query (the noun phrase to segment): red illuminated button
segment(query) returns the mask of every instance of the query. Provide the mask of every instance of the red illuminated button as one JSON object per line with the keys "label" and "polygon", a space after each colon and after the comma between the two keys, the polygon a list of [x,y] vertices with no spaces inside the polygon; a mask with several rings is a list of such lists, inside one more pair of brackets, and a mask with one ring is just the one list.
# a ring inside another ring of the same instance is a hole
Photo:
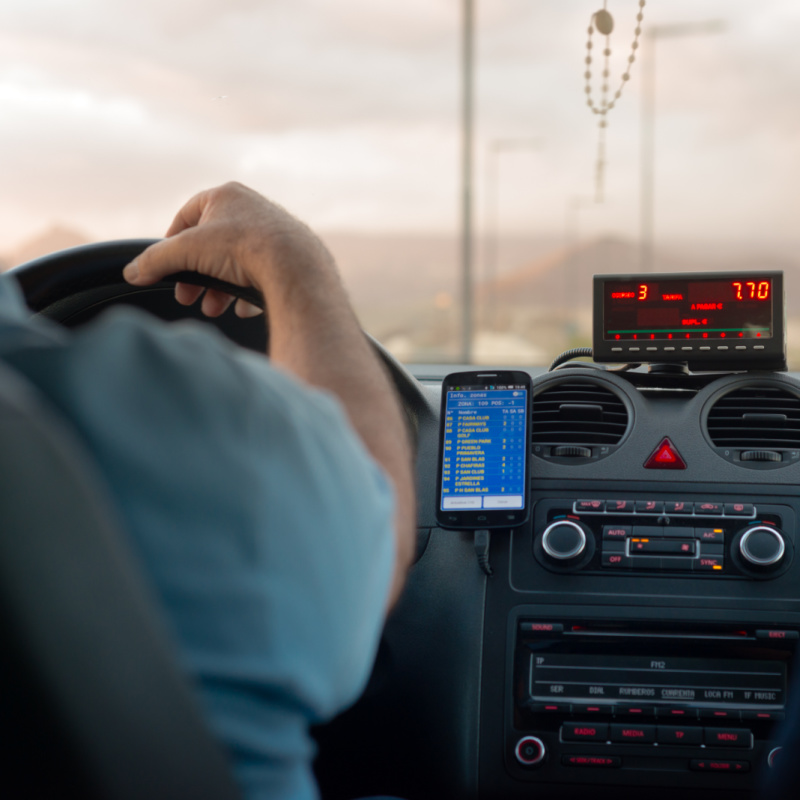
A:
{"label": "red illuminated button", "polygon": [[622,762],[620,757],[616,756],[575,755],[564,755],[562,758],[562,764],[566,766],[577,767],[602,768],[619,768]]}
{"label": "red illuminated button", "polygon": [[606,525],[603,529],[603,538],[606,540],[624,541],[631,533],[631,526],[626,525],[618,526]]}
{"label": "red illuminated button", "polygon": [[724,505],[720,503],[710,502],[701,502],[699,503],[695,503],[694,509],[696,515],[709,516],[722,516]]}
{"label": "red illuminated button", "polygon": [[605,502],[601,500],[577,500],[575,503],[575,512],[592,513],[602,513],[605,509]]}
{"label": "red illuminated button", "polygon": [[655,743],[656,729],[655,725],[620,724],[612,724],[610,729],[611,741],[619,743]]}
{"label": "red illuminated button", "polygon": [[606,741],[608,737],[608,724],[604,723],[569,723],[562,726],[561,732],[563,741]]}
{"label": "red illuminated button", "polygon": [[746,729],[728,728],[705,728],[705,744],[708,746],[725,747],[748,748],[752,746],[752,735],[750,731]]}
{"label": "red illuminated button", "polygon": [[770,629],[760,630],[760,629],[756,631],[756,638],[760,639],[781,640],[798,640],[800,637],[800,633],[795,630],[782,630]]}
{"label": "red illuminated button", "polygon": [[690,769],[695,771],[716,772],[739,773],[744,773],[750,771],[750,766],[749,762],[741,761],[719,760],[707,759],[698,759],[690,761]]}
{"label": "red illuminated button", "polygon": [[635,506],[635,502],[632,500],[606,500],[606,510],[610,513],[633,513]]}
{"label": "red illuminated button", "polygon": [[693,512],[693,504],[685,501],[678,501],[674,502],[665,502],[665,510],[667,514],[686,514],[691,515]]}
{"label": "red illuminated button", "polygon": [[665,437],[658,446],[645,463],[644,467],[648,469],[686,469],[686,464],[669,438]]}
{"label": "red illuminated button", "polygon": [[749,517],[754,515],[755,509],[753,504],[745,503],[726,503],[724,506],[724,512],[726,516],[740,516]]}
{"label": "red illuminated button", "polygon": [[703,729],[699,727],[665,726],[659,725],[657,729],[657,736],[656,740],[659,744],[672,745],[698,745],[702,744],[703,736]]}
{"label": "red illuminated button", "polygon": [[563,624],[557,623],[534,621],[521,621],[520,628],[521,632],[545,635],[552,634],[560,634],[564,632]]}

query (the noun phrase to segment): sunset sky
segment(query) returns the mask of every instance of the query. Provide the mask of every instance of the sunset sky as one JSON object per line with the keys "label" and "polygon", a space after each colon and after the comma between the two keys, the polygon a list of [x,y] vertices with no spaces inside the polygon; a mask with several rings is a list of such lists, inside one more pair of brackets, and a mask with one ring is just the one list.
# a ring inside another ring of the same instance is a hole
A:
{"label": "sunset sky", "polygon": [[[52,223],[74,227],[95,239],[161,234],[179,205],[196,190],[231,178],[243,181],[278,200],[318,228],[332,230],[457,232],[458,225],[460,1],[440,0],[4,0],[0,12],[0,253]],[[794,240],[800,181],[800,8],[796,0],[647,0],[644,26],[723,20],[723,32],[657,41],[657,237],[660,242],[673,238]],[[564,229],[569,204],[592,195],[597,128],[584,100],[586,27],[603,0],[477,0],[476,225],[485,219],[487,152],[495,139],[538,139],[538,147],[503,153],[497,160],[497,212],[502,229],[555,236]],[[636,239],[639,221],[641,75],[638,62],[620,104],[609,117],[606,204],[580,206],[580,234],[613,233]],[[633,37],[638,0],[607,0],[617,25],[612,37],[612,85],[616,90]]]}

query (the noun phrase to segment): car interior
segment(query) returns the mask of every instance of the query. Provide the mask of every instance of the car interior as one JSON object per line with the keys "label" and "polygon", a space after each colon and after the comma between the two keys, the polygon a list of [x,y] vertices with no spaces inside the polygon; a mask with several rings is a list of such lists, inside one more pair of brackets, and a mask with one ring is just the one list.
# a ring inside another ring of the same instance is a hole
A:
{"label": "car interior", "polygon": [[[463,0],[459,3],[270,2],[137,3],[105,29],[93,0],[83,0],[76,16],[35,0],[0,11],[9,33],[0,56],[0,94],[9,109],[4,152],[17,153],[25,178],[0,213],[0,234],[11,237],[26,202],[38,218],[86,219],[92,242],[47,238],[44,246],[0,259],[16,278],[32,313],[74,329],[116,305],[134,306],[162,320],[212,325],[240,347],[269,353],[268,321],[226,313],[212,320],[173,300],[176,280],[221,289],[263,307],[259,294],[186,272],[145,289],[124,283],[121,269],[154,240],[153,221],[220,177],[248,183],[309,220],[335,253],[360,321],[401,400],[416,454],[417,552],[402,597],[387,620],[369,684],[355,705],[315,730],[314,769],[322,800],[388,796],[410,800],[740,800],[795,797],[796,787],[764,789],[794,766],[785,733],[799,723],[800,548],[800,266],[796,214],[800,10],[781,0],[669,0]],[[240,796],[219,745],[209,734],[91,459],[66,422],[18,376],[0,369],[3,492],[0,562],[3,698],[0,792],[2,797],[229,798]],[[487,465],[510,460],[500,410],[512,390],[511,407],[525,410],[513,483],[486,483]]]}
{"label": "car interior", "polygon": [[[370,685],[355,706],[314,732],[320,749],[315,766],[323,798],[350,798],[380,793],[410,798],[641,796],[736,797],[754,796],[763,774],[781,758],[778,726],[785,720],[798,627],[795,608],[798,564],[794,562],[800,392],[796,378],[785,373],[781,273],[752,273],[749,309],[728,301],[749,281],[742,275],[597,276],[597,361],[622,342],[631,357],[642,357],[641,325],[662,325],[663,308],[682,296],[735,307],[722,324],[742,328],[742,351],[717,343],[710,356],[702,330],[691,329],[676,354],[667,334],[644,338],[657,352],[653,363],[618,366],[572,360],[585,352],[568,353],[554,369],[532,372],[529,517],[524,524],[496,527],[482,549],[474,529],[449,529],[436,495],[441,453],[441,371],[416,367],[413,374],[376,343],[402,399],[416,445],[419,504],[418,552],[403,597],[387,622]],[[31,504],[23,501],[16,528],[48,531],[49,538],[11,537],[3,562],[12,618],[6,630],[28,642],[19,651],[44,689],[43,712],[72,749],[104,739],[104,752],[71,762],[96,778],[127,773],[136,758],[152,766],[147,778],[188,786],[183,796],[223,796],[205,774],[216,774],[220,792],[230,791],[210,744],[160,646],[158,625],[123,551],[112,517],[82,478],[84,456],[44,412],[19,425],[21,387],[10,386],[4,421],[14,432],[5,457],[14,458],[14,438],[40,483],[44,461],[58,490],[44,519],[26,519]],[[68,327],[81,324],[111,305],[126,302],[167,318],[200,313],[173,303],[170,282],[142,290],[123,283],[120,269],[147,244],[145,240],[92,245],[42,257],[15,272],[33,310]],[[265,346],[263,319],[241,320],[231,313],[213,323],[240,345],[260,350]],[[61,562],[101,583],[52,612],[52,599],[68,596],[77,575],[52,567]],[[81,620],[79,655],[99,646],[102,652],[75,665],[75,642],[63,637],[67,616]],[[99,796],[145,796],[145,787],[124,780],[124,793],[102,792]],[[79,608],[112,591],[102,615]],[[655,295],[655,309],[637,309],[644,286]],[[37,437],[60,454],[39,456],[29,442]],[[98,507],[96,525],[85,525],[82,505]],[[30,475],[20,474],[21,498],[32,491]],[[97,736],[98,729],[119,731],[120,741]],[[75,458],[82,464],[78,477],[62,461]],[[55,545],[63,549],[63,560],[43,556]],[[53,586],[53,595],[29,591],[42,583]],[[110,626],[120,633],[112,641],[98,632]],[[186,742],[186,748],[161,747],[164,740]],[[145,753],[130,744],[139,737],[147,743]],[[51,515],[58,513],[58,545]],[[117,680],[133,672],[135,685]]]}

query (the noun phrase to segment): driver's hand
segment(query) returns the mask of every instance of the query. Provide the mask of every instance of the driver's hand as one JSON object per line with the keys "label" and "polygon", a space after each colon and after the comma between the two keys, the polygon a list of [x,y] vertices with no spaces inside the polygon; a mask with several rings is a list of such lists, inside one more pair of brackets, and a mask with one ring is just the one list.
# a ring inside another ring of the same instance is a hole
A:
{"label": "driver's hand", "polygon": [[[123,277],[132,285],[149,285],[182,270],[193,271],[244,287],[254,287],[266,295],[277,282],[285,284],[301,278],[304,267],[331,261],[320,240],[304,225],[279,206],[240,184],[230,183],[195,195],[178,213],[162,241],[150,247],[123,270]],[[202,310],[208,317],[220,316],[236,298],[217,290],[177,283],[175,293],[177,301],[188,306],[203,295]],[[242,318],[261,314],[260,309],[241,299],[236,301],[236,314]]]}

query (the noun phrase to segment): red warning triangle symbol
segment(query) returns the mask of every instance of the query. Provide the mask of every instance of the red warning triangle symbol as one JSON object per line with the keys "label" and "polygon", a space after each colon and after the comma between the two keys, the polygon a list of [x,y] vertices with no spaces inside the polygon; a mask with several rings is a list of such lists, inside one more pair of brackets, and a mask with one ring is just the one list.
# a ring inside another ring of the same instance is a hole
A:
{"label": "red warning triangle symbol", "polygon": [[645,463],[644,467],[648,469],[686,469],[686,464],[685,462],[669,438],[665,437],[658,446]]}

